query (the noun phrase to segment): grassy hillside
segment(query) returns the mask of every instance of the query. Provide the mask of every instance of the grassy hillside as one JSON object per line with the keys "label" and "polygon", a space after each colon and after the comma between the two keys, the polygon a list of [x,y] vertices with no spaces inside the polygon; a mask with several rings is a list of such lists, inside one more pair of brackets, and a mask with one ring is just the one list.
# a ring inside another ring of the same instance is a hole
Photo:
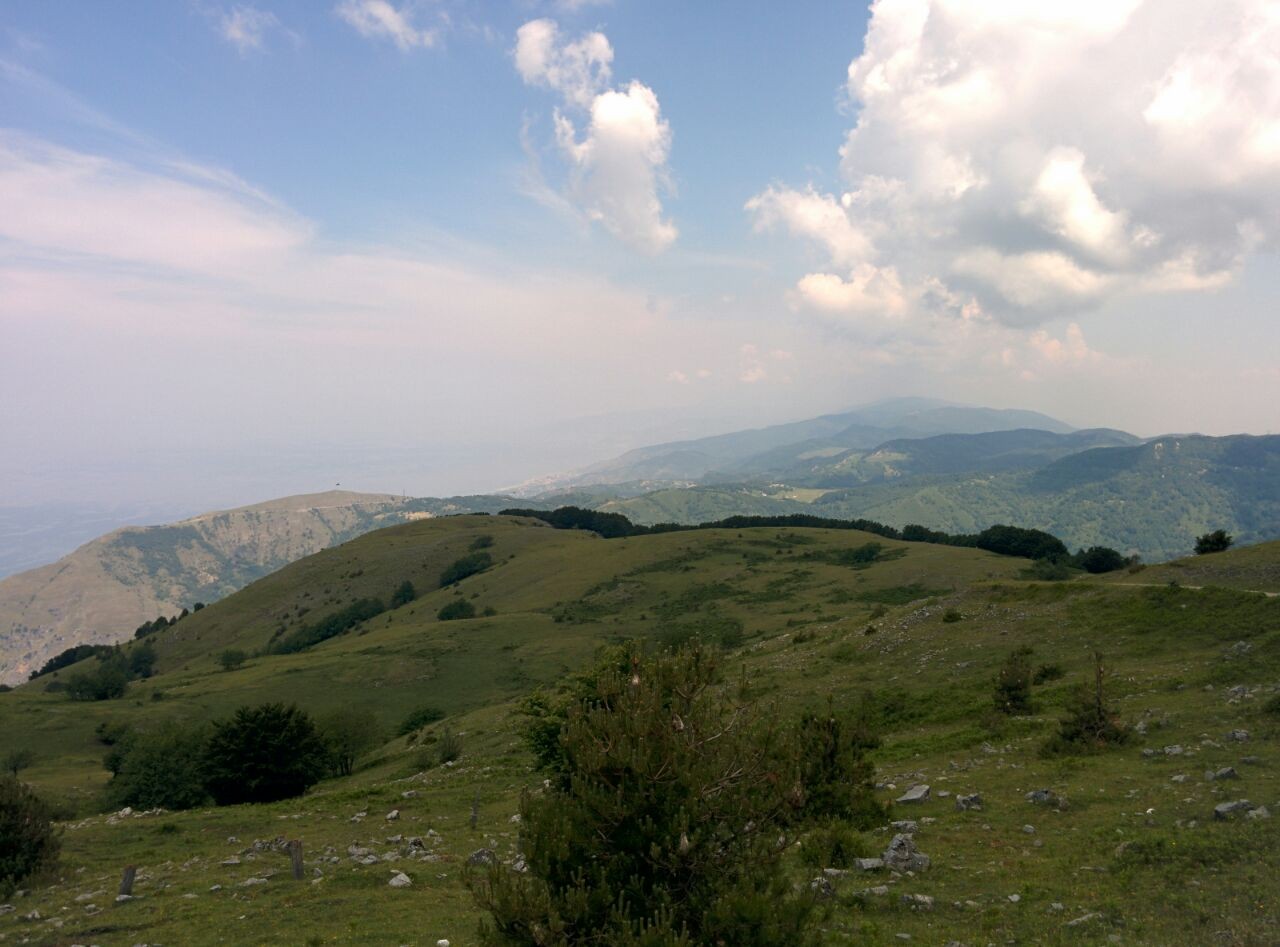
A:
{"label": "grassy hillside", "polygon": [[[1201,944],[1274,943],[1280,894],[1280,838],[1276,820],[1213,821],[1215,803],[1241,797],[1276,808],[1280,784],[1274,750],[1280,716],[1264,708],[1280,690],[1280,600],[1231,589],[1139,588],[1092,580],[1042,586],[1017,579],[1026,563],[969,549],[890,542],[856,532],[791,529],[714,530],[608,540],[513,518],[462,516],[387,528],[302,560],[156,635],[160,673],[115,702],[72,703],[41,680],[0,696],[0,752],[30,746],[39,759],[25,777],[76,815],[66,825],[63,869],[0,915],[0,938],[41,943],[327,944],[475,942],[476,911],[460,880],[467,856],[485,846],[510,859],[519,829],[511,820],[521,789],[540,782],[518,737],[514,698],[587,662],[598,645],[633,635],[659,643],[695,634],[725,643],[728,668],[785,715],[826,705],[862,711],[885,737],[874,758],[886,800],[918,781],[933,786],[931,802],[897,806],[893,819],[917,819],[916,841],[934,865],[913,877],[878,873],[839,879],[824,927],[828,943],[967,942]],[[124,817],[91,814],[105,777],[93,731],[99,721],[202,720],[265,699],[296,700],[315,712],[337,706],[367,707],[390,729],[413,708],[434,704],[450,714],[424,737],[448,727],[464,732],[465,755],[456,766],[434,767],[402,737],[384,744],[352,777],[327,781],[303,798],[279,804]],[[1125,719],[1143,730],[1129,746],[1095,756],[1043,758],[1037,752],[1096,646],[1106,651],[1113,698]],[[407,577],[421,593],[415,601],[300,654],[254,657],[240,671],[221,671],[214,657],[232,644],[250,650],[360,596],[386,596]],[[1035,713],[1008,719],[991,713],[991,679],[1009,651],[1023,644],[1063,675],[1035,688]],[[1208,557],[1219,571],[1280,569],[1280,544]],[[478,544],[494,565],[451,590],[434,588],[441,569]],[[292,882],[277,837],[303,839],[309,880]],[[496,615],[442,623],[435,612],[459,594]],[[113,906],[114,885],[123,863],[139,864],[138,900]],[[882,541],[881,560],[863,569],[842,565],[842,552]],[[1070,801],[1062,810],[1033,806],[1024,795],[1048,787]],[[981,792],[984,810],[957,812],[949,794]],[[1241,778],[1206,782],[1203,771],[1230,765]],[[899,903],[907,893],[934,897],[931,911]],[[888,829],[866,834],[868,850],[884,849]],[[352,844],[380,858],[367,866],[348,853]],[[399,891],[386,883],[400,869],[414,882]],[[796,851],[796,883],[813,876]],[[1242,744],[1226,736],[1240,727],[1250,732]]]}
{"label": "grassy hillside", "polygon": [[16,684],[52,656],[73,645],[125,641],[139,625],[162,614],[173,615],[197,602],[211,603],[300,558],[375,529],[411,518],[475,511],[495,511],[511,503],[507,497],[461,497],[444,500],[332,491],[273,500],[253,506],[205,514],[170,525],[124,528],[102,536],[56,562],[0,581],[0,683]]}

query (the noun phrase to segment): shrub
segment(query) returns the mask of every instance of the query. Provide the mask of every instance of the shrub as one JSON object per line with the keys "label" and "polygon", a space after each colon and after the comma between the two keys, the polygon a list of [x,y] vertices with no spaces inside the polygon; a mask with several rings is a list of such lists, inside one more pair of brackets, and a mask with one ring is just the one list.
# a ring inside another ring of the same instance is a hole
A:
{"label": "shrub", "polygon": [[35,753],[29,749],[15,749],[6,754],[0,764],[0,769],[16,778],[21,770],[29,768],[35,761]]}
{"label": "shrub", "polygon": [[390,608],[395,609],[412,602],[416,597],[416,592],[414,586],[409,580],[405,580],[397,588],[391,597],[390,602]]}
{"label": "shrub", "polygon": [[646,659],[637,652],[612,651],[593,673],[575,678],[562,701],[542,694],[526,704],[536,718],[529,731],[536,757],[555,776],[546,792],[525,795],[521,802],[523,854],[529,870],[519,874],[499,865],[469,882],[491,919],[484,936],[493,944],[563,943],[627,945],[807,945],[817,942],[809,923],[815,899],[806,889],[794,890],[781,865],[791,830],[803,824],[808,797],[843,806],[841,792],[825,787],[828,774],[847,770],[842,753],[823,754],[810,770],[802,766],[803,747],[845,746],[845,738],[823,718],[811,717],[798,730],[785,726],[773,709],[753,705],[743,692],[718,688],[718,667],[710,652],[698,645]]}
{"label": "shrub", "polygon": [[446,715],[444,711],[437,707],[431,706],[425,706],[412,711],[401,723],[397,731],[397,736],[403,736],[418,730],[427,725],[443,719]]}
{"label": "shrub", "polygon": [[1032,674],[1029,658],[1032,653],[1030,648],[1023,647],[1015,650],[1009,654],[1004,664],[998,672],[994,682],[994,702],[996,710],[1009,715],[1025,714],[1031,712],[1031,697]]}
{"label": "shrub", "polygon": [[350,775],[354,770],[357,759],[379,742],[379,723],[372,713],[351,708],[344,708],[333,711],[321,718],[318,724],[318,730],[329,753],[332,773],[341,776]]}
{"label": "shrub", "polygon": [[446,728],[437,745],[437,760],[441,765],[456,761],[461,758],[463,749],[461,736]]}
{"label": "shrub", "polygon": [[492,559],[488,553],[477,551],[456,560],[441,573],[439,580],[440,587],[445,587],[461,581],[473,575],[481,573],[492,566]]}
{"label": "shrub", "polygon": [[269,802],[300,795],[324,775],[328,767],[328,752],[309,715],[294,705],[269,703],[254,707],[240,707],[230,719],[215,723],[205,751],[206,787],[219,805],[253,802]]}
{"label": "shrub", "polygon": [[231,671],[240,668],[248,658],[246,652],[240,649],[227,649],[220,654],[218,660],[224,671]]}
{"label": "shrub", "polygon": [[1060,540],[1048,533],[1040,530],[1001,525],[995,525],[984,530],[975,537],[974,543],[978,548],[1004,555],[1016,556],[1037,560],[1043,559],[1058,561],[1067,558],[1069,554],[1067,548]]}
{"label": "shrub", "polygon": [[944,613],[941,620],[945,623],[955,623],[963,620],[963,614],[958,610],[954,608],[948,608]]}
{"label": "shrub", "polygon": [[1196,538],[1194,550],[1197,555],[1209,554],[1224,551],[1232,545],[1234,539],[1225,530],[1219,529],[1209,533],[1205,534]]}
{"label": "shrub", "polygon": [[88,701],[100,701],[124,697],[130,677],[123,654],[114,650],[108,654],[100,657],[96,665],[89,670],[77,672],[68,679],[66,686],[67,693],[73,700]]}
{"label": "shrub", "polygon": [[1046,743],[1043,750],[1048,755],[1078,752],[1094,752],[1127,742],[1130,734],[1106,702],[1104,692],[1104,670],[1101,654],[1095,654],[1095,673],[1093,687],[1082,684],[1075,693],[1068,705],[1066,714],[1059,723],[1059,732]]}
{"label": "shrub", "polygon": [[1100,546],[1093,546],[1086,550],[1080,550],[1073,558],[1073,564],[1092,574],[1100,574],[1120,570],[1128,564],[1128,560],[1116,550],[1108,547]]}
{"label": "shrub", "polygon": [[379,599],[365,598],[353,602],[346,607],[315,622],[301,627],[275,644],[272,649],[276,653],[294,653],[305,650],[324,641],[344,633],[362,622],[381,614],[386,609]]}
{"label": "shrub", "polygon": [[205,786],[203,765],[205,746],[205,731],[167,722],[150,731],[131,731],[116,743],[103,763],[114,774],[107,788],[107,798],[112,807],[129,806],[141,809],[163,808],[173,810],[189,809],[207,804],[210,796]]}
{"label": "shrub", "polygon": [[438,621],[446,621],[475,618],[476,611],[474,605],[466,599],[458,598],[449,602],[440,609],[437,614]]}
{"label": "shrub", "polygon": [[128,667],[131,678],[138,679],[146,679],[152,676],[156,659],[156,654],[152,641],[146,641],[138,645],[133,646],[128,653]]}
{"label": "shrub", "polygon": [[1046,663],[1038,666],[1034,672],[1032,679],[1033,685],[1040,685],[1060,679],[1065,675],[1063,668],[1058,663]]}
{"label": "shrub", "polygon": [[481,550],[492,547],[494,543],[493,535],[483,534],[475,539],[468,548],[473,551]]}
{"label": "shrub", "polygon": [[802,862],[809,867],[817,869],[830,868],[846,869],[852,866],[854,858],[871,856],[871,848],[863,837],[853,826],[838,820],[819,823],[803,840],[800,852]]}
{"label": "shrub", "polygon": [[20,883],[40,871],[51,867],[57,859],[60,844],[49,807],[29,788],[10,775],[2,775],[0,779],[0,899],[7,898]]}

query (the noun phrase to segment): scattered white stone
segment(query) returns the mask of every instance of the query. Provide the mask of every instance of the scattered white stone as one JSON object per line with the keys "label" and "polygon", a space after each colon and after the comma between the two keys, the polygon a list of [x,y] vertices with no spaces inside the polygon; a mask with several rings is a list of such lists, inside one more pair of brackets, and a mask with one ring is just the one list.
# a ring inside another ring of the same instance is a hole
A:
{"label": "scattered white stone", "polygon": [[399,820],[400,816],[400,812],[397,808],[387,813],[385,817],[385,821],[395,821]]}
{"label": "scattered white stone", "polygon": [[1082,926],[1091,922],[1102,918],[1101,914],[1097,912],[1089,912],[1066,923],[1066,927],[1075,927]]}
{"label": "scattered white stone", "polygon": [[929,785],[925,784],[915,784],[895,801],[900,804],[908,804],[921,803],[929,799],[931,791]]}
{"label": "scattered white stone", "polygon": [[412,883],[411,879],[402,872],[398,872],[389,880],[388,884],[394,888],[402,888],[409,887]]}
{"label": "scattered white stone", "polygon": [[269,883],[266,878],[254,877],[250,877],[239,883],[239,887],[247,887],[260,885]]}
{"label": "scattered white stone", "polygon": [[1022,825],[1022,832],[1029,835],[1035,834],[1036,830],[1034,826],[1029,824]]}
{"label": "scattered white stone", "polygon": [[1008,896],[1008,900],[1012,903],[1017,904],[1021,901],[1020,895],[1015,893]]}

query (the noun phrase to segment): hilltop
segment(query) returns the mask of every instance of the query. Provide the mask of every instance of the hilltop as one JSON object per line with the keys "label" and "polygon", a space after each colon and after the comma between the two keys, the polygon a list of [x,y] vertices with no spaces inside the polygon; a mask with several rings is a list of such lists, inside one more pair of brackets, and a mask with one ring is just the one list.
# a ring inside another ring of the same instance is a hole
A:
{"label": "hilltop", "polygon": [[[541,782],[519,737],[519,698],[588,664],[599,646],[634,637],[658,647],[695,636],[723,647],[728,674],[785,714],[828,706],[862,715],[884,739],[872,756],[882,799],[893,800],[915,783],[933,787],[929,802],[897,805],[891,818],[915,820],[915,841],[934,863],[924,872],[834,875],[827,942],[896,943],[899,932],[925,943],[986,940],[1073,944],[1121,940],[1149,944],[1265,943],[1276,928],[1280,848],[1275,819],[1213,820],[1216,803],[1242,797],[1275,809],[1280,782],[1272,752],[1280,721],[1270,709],[1280,691],[1280,600],[1243,591],[1280,567],[1280,543],[1234,550],[1163,568],[1198,568],[1220,588],[1170,587],[1159,569],[1050,584],[1025,581],[1027,561],[968,548],[902,542],[852,530],[781,528],[714,529],[610,539],[517,517],[457,516],[390,526],[303,559],[152,636],[159,672],[116,701],[73,702],[56,685],[77,670],[71,667],[0,695],[0,752],[28,746],[39,758],[24,776],[68,810],[64,865],[56,884],[40,887],[0,918],[0,935],[212,943],[227,936],[253,943],[473,942],[477,911],[462,883],[465,863],[481,847],[513,859],[519,793]],[[303,798],[269,805],[111,817],[93,813],[105,773],[97,724],[152,726],[163,720],[202,721],[263,700],[297,701],[317,714],[343,705],[373,712],[389,738],[348,777],[326,781]],[[1076,683],[1091,676],[1093,649],[1106,653],[1110,697],[1135,733],[1131,744],[1093,756],[1045,758],[1038,753]],[[416,598],[296,654],[257,653],[365,597],[387,598],[408,579]],[[992,678],[1011,650],[1033,647],[1033,666],[1046,668],[1030,714],[1006,718],[991,710]],[[98,915],[83,905],[105,903],[125,862],[140,865],[138,899]],[[293,883],[276,837],[302,839],[311,883]],[[446,728],[464,735],[464,757],[452,766],[433,765],[432,748]],[[481,549],[490,565],[449,587],[438,587],[442,570]],[[392,736],[405,716],[428,705],[445,718],[402,736]],[[230,646],[256,654],[239,670],[222,671],[216,656]],[[437,612],[455,600],[472,602],[477,617],[443,622]],[[957,811],[954,795],[980,793],[982,811]],[[1040,788],[1067,802],[1046,809],[1025,799]],[[797,848],[791,866],[798,884],[815,874]],[[885,848],[888,827],[863,839],[869,854]],[[1206,780],[1202,773],[1231,766],[1238,779]],[[413,883],[399,891],[386,883],[400,869]]]}
{"label": "hilltop", "polygon": [[333,491],[275,499],[248,507],[212,512],[163,526],[120,528],[88,543],[54,563],[0,580],[0,683],[17,683],[55,654],[74,644],[112,644],[130,638],[140,624],[162,615],[175,615],[199,602],[208,604],[298,559],[371,530],[412,518],[500,507],[506,498],[405,499],[389,495]]}

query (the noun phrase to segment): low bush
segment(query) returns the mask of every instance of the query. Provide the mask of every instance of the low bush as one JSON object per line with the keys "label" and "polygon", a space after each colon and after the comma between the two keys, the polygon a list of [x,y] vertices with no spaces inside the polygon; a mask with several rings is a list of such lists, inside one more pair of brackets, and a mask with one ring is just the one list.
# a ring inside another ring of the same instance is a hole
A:
{"label": "low bush", "polygon": [[413,711],[402,721],[397,730],[397,736],[403,736],[416,731],[425,726],[443,719],[446,715],[442,709],[434,706],[424,706]]}
{"label": "low bush", "polygon": [[492,566],[492,558],[487,552],[477,551],[456,560],[442,572],[439,578],[439,586],[443,588],[485,571]]}
{"label": "low bush", "polygon": [[447,603],[437,613],[438,620],[443,621],[457,620],[474,618],[476,614],[475,606],[468,600],[461,598],[456,598]]}
{"label": "low bush", "polygon": [[130,731],[116,742],[103,764],[114,774],[106,789],[108,803],[113,808],[128,806],[140,809],[162,808],[172,810],[182,810],[206,805],[211,797],[205,786],[204,759],[206,730],[168,722],[147,731]]}
{"label": "low bush", "polygon": [[60,844],[51,809],[27,786],[11,775],[0,775],[0,899],[7,899],[19,884],[41,871],[50,868],[57,860]]}

